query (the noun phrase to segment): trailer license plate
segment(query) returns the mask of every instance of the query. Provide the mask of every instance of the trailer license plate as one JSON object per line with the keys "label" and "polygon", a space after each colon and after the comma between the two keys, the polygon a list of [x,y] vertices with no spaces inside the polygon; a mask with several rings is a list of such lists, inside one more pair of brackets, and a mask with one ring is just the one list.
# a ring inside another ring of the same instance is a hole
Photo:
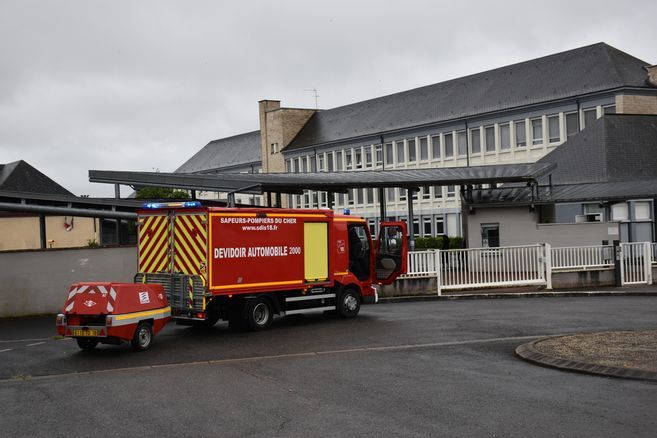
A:
{"label": "trailer license plate", "polygon": [[72,330],[72,332],[73,336],[84,337],[93,337],[98,336],[98,330],[92,329],[85,330],[81,329],[75,329],[77,330]]}

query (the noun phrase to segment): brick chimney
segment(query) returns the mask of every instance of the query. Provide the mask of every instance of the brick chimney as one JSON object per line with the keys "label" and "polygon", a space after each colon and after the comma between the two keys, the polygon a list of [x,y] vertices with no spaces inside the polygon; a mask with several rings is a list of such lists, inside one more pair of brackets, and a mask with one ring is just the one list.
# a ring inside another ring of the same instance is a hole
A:
{"label": "brick chimney", "polygon": [[647,71],[647,74],[646,83],[654,87],[657,87],[657,65],[652,65],[654,66],[647,66],[643,68]]}
{"label": "brick chimney", "polygon": [[285,172],[285,165],[282,152],[296,136],[311,117],[317,111],[313,109],[281,108],[279,100],[260,100],[259,105],[261,144],[262,168],[263,173]]}

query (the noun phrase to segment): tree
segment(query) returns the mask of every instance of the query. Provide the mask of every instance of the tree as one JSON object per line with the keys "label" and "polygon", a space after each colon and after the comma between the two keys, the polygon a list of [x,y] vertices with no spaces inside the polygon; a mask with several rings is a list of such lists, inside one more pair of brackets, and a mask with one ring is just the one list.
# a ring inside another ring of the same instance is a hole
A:
{"label": "tree", "polygon": [[136,197],[140,199],[187,199],[190,197],[188,192],[169,188],[159,187],[143,187],[137,190]]}

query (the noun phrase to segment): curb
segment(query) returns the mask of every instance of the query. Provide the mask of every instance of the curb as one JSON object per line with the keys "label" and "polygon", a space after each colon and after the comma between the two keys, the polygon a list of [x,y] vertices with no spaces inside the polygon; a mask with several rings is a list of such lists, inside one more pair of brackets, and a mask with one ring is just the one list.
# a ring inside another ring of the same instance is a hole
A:
{"label": "curb", "polygon": [[521,345],[515,349],[515,355],[520,358],[526,361],[543,366],[568,371],[612,377],[657,382],[657,372],[647,371],[630,368],[623,368],[599,365],[555,357],[544,354],[538,351],[534,346],[536,343],[554,337],[548,337],[540,339]]}
{"label": "curb", "polygon": [[657,296],[657,292],[653,291],[639,292],[641,291],[631,291],[626,292],[622,291],[564,291],[562,292],[533,292],[511,293],[487,293],[444,295],[423,295],[384,297],[379,297],[379,303],[392,303],[422,301],[440,301],[478,299],[497,299],[520,298],[536,298],[559,297],[578,297],[601,296]]}

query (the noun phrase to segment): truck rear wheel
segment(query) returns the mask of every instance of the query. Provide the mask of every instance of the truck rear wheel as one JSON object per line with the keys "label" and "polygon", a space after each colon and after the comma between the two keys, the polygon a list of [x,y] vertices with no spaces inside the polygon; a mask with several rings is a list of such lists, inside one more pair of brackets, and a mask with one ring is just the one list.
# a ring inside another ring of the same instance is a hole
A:
{"label": "truck rear wheel", "polygon": [[100,342],[95,338],[76,338],[77,343],[80,349],[87,351],[93,350],[98,344]]}
{"label": "truck rear wheel", "polygon": [[144,351],[148,350],[151,345],[153,337],[153,333],[151,324],[145,321],[141,321],[138,325],[132,340],[131,344],[134,349],[140,351]]}
{"label": "truck rear wheel", "polygon": [[337,310],[340,317],[345,318],[352,318],[358,315],[360,308],[361,301],[359,292],[353,287],[348,287],[341,292],[339,300],[337,304]]}
{"label": "truck rear wheel", "polygon": [[273,318],[273,312],[271,304],[269,300],[263,297],[259,297],[249,301],[247,308],[247,323],[252,330],[264,330],[270,326]]}

